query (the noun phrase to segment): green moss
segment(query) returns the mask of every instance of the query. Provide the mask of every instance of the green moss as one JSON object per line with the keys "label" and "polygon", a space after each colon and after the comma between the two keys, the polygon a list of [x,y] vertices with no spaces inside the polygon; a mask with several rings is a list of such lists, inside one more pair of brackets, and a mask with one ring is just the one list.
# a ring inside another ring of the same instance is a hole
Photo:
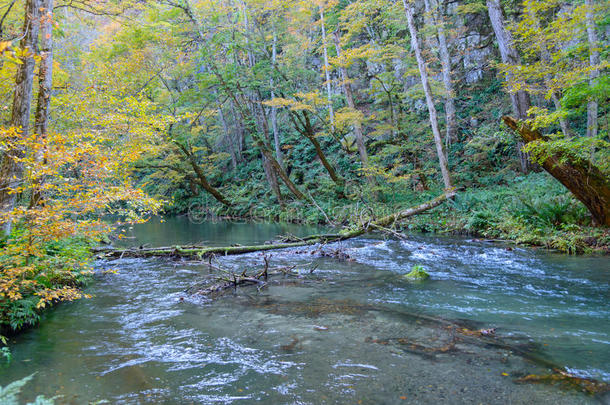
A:
{"label": "green moss", "polygon": [[411,272],[410,272],[402,277],[410,281],[422,281],[426,280],[430,278],[430,276],[421,265],[416,265],[412,267]]}

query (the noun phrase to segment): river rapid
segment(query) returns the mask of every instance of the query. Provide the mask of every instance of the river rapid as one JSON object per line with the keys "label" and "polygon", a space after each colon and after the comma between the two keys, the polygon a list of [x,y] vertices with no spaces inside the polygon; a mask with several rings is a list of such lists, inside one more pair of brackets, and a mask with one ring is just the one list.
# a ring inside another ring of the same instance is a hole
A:
{"label": "river rapid", "polygon": [[[247,404],[257,402],[268,404],[590,404],[608,403],[609,396],[591,396],[555,385],[515,382],[528,374],[548,374],[548,369],[521,356],[523,352],[561,366],[576,375],[610,382],[610,258],[601,256],[573,257],[541,250],[510,247],[461,238],[416,235],[404,240],[367,236],[325,247],[323,256],[315,246],[267,253],[272,267],[292,266],[299,276],[282,276],[260,289],[255,286],[239,288],[213,300],[192,293],[194,285],[219,275],[205,263],[157,259],[126,259],[98,262],[95,280],[86,290],[93,298],[61,305],[46,314],[40,326],[13,338],[11,364],[0,367],[1,386],[36,372],[21,398],[30,400],[39,394],[62,396],[57,403],[82,404],[104,400],[112,404]],[[260,243],[283,234],[306,235],[320,230],[289,225],[222,223],[191,224],[184,217],[164,221],[154,220],[130,230],[127,244],[161,246],[202,242],[210,246]],[[218,266],[238,272],[262,269],[263,256],[258,253],[215,259]],[[495,335],[518,351],[487,344],[482,340],[457,331],[457,327],[473,330],[495,328]],[[415,265],[422,265],[432,277],[423,283],[407,282],[401,277]],[[350,257],[332,257],[337,248]]]}

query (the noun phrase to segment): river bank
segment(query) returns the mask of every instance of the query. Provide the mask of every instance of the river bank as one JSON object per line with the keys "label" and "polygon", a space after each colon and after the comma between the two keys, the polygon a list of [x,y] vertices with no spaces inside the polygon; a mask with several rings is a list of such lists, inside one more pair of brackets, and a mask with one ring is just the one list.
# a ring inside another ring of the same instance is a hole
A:
{"label": "river bank", "polygon": [[[542,247],[570,254],[610,253],[610,229],[593,226],[587,210],[560,184],[545,173],[533,173],[527,176],[490,178],[488,186],[472,185],[458,192],[455,199],[432,210],[411,218],[402,225],[397,225],[397,230],[406,233],[427,233],[469,236],[486,239],[513,241],[516,245]],[[443,190],[432,190],[417,192],[390,187],[381,189],[376,195],[368,188],[348,189],[353,200],[339,199],[332,193],[314,195],[316,205],[299,202],[290,202],[281,207],[276,201],[261,199],[254,204],[243,206],[239,204],[229,208],[223,207],[207,199],[191,199],[169,208],[170,212],[183,213],[194,223],[212,220],[276,221],[306,225],[326,226],[336,228],[360,225],[420,203],[441,194]]]}

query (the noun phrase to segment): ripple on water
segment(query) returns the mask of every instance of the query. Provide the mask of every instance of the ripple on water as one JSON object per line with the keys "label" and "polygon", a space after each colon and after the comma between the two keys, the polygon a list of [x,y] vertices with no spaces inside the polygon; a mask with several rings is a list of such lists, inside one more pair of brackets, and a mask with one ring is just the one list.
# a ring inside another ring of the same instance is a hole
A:
{"label": "ripple on water", "polygon": [[[122,258],[108,267],[119,268],[118,274],[100,275],[91,289],[96,298],[59,307],[62,316],[49,317],[40,330],[27,334],[15,348],[15,375],[27,375],[38,369],[36,389],[51,395],[57,391],[79,393],[83,399],[111,399],[112,403],[230,403],[345,403],[360,400],[381,403],[401,403],[404,396],[413,403],[586,403],[588,399],[550,387],[512,385],[512,376],[528,371],[532,367],[509,353],[506,362],[498,361],[498,350],[484,349],[480,356],[470,353],[437,354],[430,358],[408,352],[409,347],[373,340],[408,336],[430,346],[446,344],[442,333],[398,315],[412,313],[475,321],[483,327],[498,327],[498,333],[517,342],[537,342],[540,355],[566,365],[575,374],[610,380],[608,284],[610,277],[599,274],[603,259],[557,257],[524,249],[507,250],[496,245],[445,238],[415,237],[407,241],[362,239],[326,246],[345,249],[357,262],[350,262],[298,253],[307,249],[290,249],[272,253],[271,266],[296,265],[311,282],[271,286],[260,291],[241,289],[215,301],[180,300],[186,288],[208,276],[205,264]],[[216,259],[224,267],[234,269],[259,269],[264,261],[259,253]],[[399,277],[421,263],[431,275],[430,281],[412,284]],[[0,370],[0,385],[13,378]],[[309,270],[313,264],[318,268],[310,277]],[[432,390],[423,381],[435,381]]]}

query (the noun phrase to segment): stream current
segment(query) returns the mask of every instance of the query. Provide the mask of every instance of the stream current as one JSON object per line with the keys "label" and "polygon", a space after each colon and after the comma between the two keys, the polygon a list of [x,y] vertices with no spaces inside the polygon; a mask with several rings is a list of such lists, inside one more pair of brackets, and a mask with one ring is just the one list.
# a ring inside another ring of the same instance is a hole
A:
{"label": "stream current", "polygon": [[[610,382],[610,258],[601,256],[575,257],[531,249],[511,248],[466,239],[415,235],[404,241],[368,236],[326,247],[327,251],[339,248],[353,260],[321,256],[311,247],[271,252],[270,267],[291,266],[303,276],[281,277],[260,290],[254,286],[240,288],[214,300],[184,292],[195,284],[216,275],[206,264],[162,259],[126,259],[98,263],[95,280],[86,290],[95,297],[61,305],[46,314],[40,326],[16,337],[11,345],[13,361],[0,369],[0,386],[36,372],[21,398],[31,400],[38,394],[63,396],[56,403],[83,404],[103,400],[113,404],[247,404],[257,402],[268,404],[475,404],[607,404],[610,397],[594,397],[553,385],[516,383],[516,379],[531,374],[548,374],[548,370],[509,350],[487,345],[455,331],[455,323],[474,330],[492,327],[502,340],[554,363],[576,375]],[[211,246],[260,243],[286,233],[304,236],[320,230],[288,225],[222,223],[191,224],[183,217],[136,226],[128,243],[159,245],[202,243]],[[261,270],[264,258],[258,253],[216,259],[217,265],[240,272]],[[400,277],[418,263],[432,275],[425,283],[409,283]],[[429,322],[417,315],[452,320],[452,324]]]}

